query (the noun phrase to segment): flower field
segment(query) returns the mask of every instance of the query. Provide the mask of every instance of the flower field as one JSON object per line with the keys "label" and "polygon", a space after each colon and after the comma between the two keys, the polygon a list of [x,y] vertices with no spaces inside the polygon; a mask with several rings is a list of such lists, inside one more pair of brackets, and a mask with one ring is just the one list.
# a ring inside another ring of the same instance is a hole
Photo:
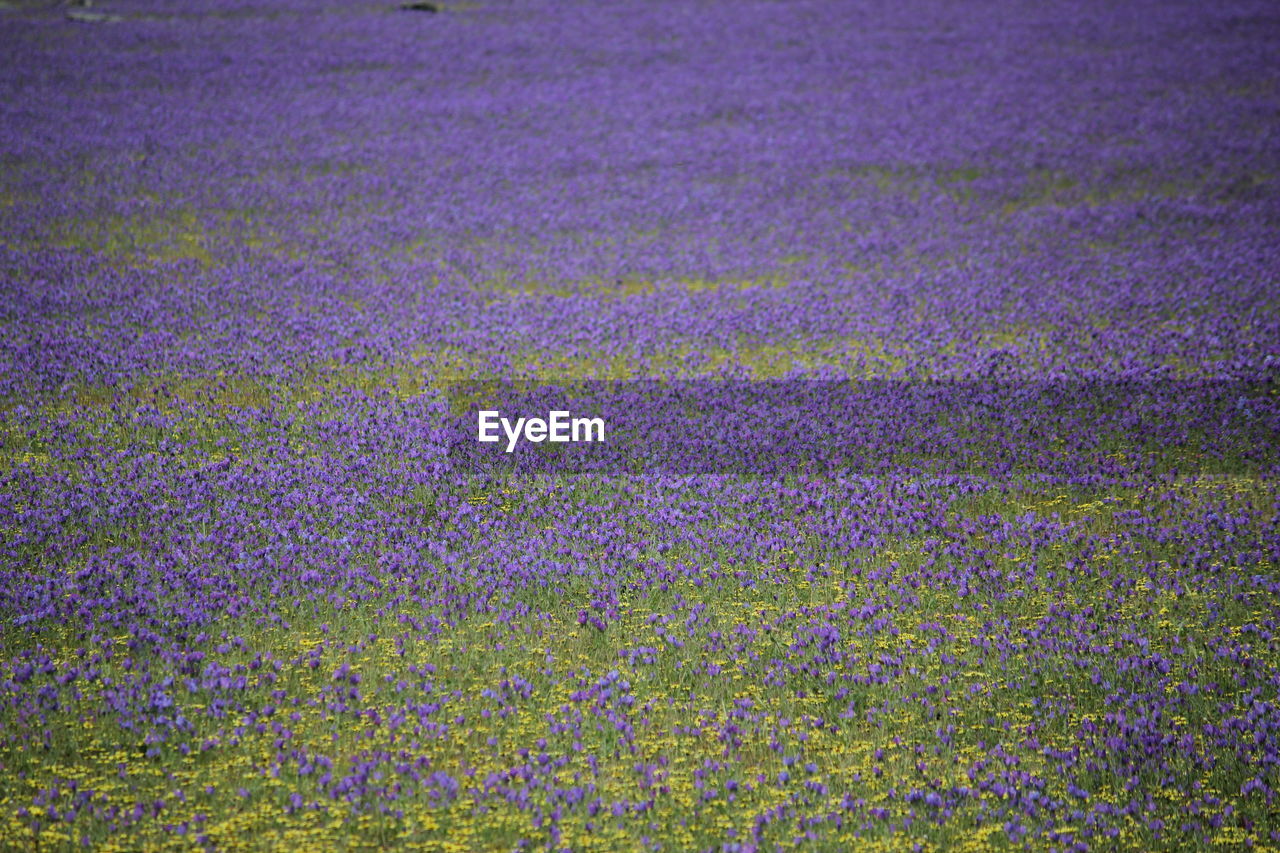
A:
{"label": "flower field", "polygon": [[[12,0],[0,16],[0,850],[1088,851],[1280,850],[1280,17],[1271,3],[750,0],[450,0],[409,8],[372,0],[101,0],[92,6]],[[567,399],[610,425],[599,447],[476,443],[476,407],[545,414]]]}

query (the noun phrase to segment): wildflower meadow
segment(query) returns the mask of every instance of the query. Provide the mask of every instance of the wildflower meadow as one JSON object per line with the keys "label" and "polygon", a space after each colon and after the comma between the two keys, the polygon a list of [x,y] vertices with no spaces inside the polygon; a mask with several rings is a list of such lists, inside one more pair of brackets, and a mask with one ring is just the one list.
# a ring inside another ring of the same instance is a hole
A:
{"label": "wildflower meadow", "polygon": [[1133,0],[457,0],[399,5],[395,0],[9,0],[0,4],[0,851],[430,851],[1280,851],[1280,16],[1273,2]]}

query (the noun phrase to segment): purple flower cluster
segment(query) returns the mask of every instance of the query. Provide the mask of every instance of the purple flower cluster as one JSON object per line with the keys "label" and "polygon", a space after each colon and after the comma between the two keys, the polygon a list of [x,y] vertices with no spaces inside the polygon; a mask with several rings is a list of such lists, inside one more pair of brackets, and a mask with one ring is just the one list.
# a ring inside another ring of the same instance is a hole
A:
{"label": "purple flower cluster", "polygon": [[[0,693],[0,849],[276,848],[545,849],[1280,849],[1280,395],[1279,240],[1280,19],[1266,2],[1013,4],[524,0],[441,3],[435,15],[378,2],[100,0],[101,13],[19,0],[0,9]],[[603,416],[607,442],[504,448],[474,441],[478,408],[541,416],[556,408]]]}

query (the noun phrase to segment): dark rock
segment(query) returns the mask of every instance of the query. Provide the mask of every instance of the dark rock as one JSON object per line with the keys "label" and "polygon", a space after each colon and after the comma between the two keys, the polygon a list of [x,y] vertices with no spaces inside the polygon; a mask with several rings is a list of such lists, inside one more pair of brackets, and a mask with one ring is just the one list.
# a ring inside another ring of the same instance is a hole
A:
{"label": "dark rock", "polygon": [[399,8],[404,11],[417,11],[433,13],[441,12],[441,8],[438,4],[430,2],[409,2],[401,5]]}

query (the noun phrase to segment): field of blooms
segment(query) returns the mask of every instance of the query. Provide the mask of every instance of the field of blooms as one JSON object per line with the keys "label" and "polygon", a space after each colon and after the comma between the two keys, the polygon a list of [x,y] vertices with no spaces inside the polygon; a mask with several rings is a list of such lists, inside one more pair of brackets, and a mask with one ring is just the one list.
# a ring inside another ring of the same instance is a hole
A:
{"label": "field of blooms", "polygon": [[[0,850],[921,850],[1280,850],[1280,99],[1280,15],[1271,0],[980,0],[449,0],[402,9],[394,0],[11,0],[0,4]],[[609,416],[611,445],[505,448],[474,441],[477,406],[540,414],[564,399]]]}

